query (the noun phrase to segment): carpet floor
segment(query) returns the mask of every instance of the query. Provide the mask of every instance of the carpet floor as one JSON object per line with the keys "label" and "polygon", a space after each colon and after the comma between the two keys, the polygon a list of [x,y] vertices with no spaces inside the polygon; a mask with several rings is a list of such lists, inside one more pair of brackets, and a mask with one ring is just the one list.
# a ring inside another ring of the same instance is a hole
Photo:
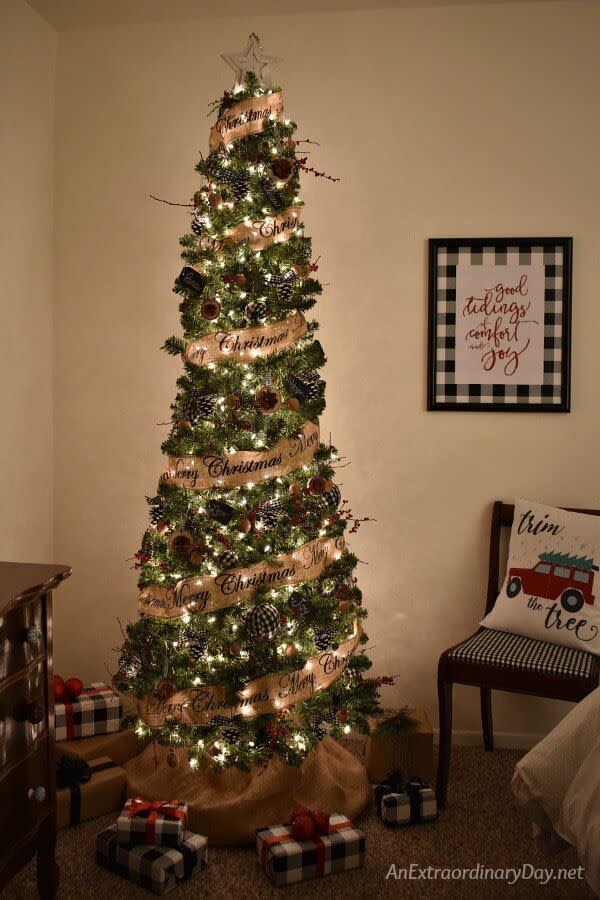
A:
{"label": "carpet floor", "polygon": [[[254,898],[295,897],[330,898],[345,896],[350,898],[409,897],[505,898],[509,897],[594,898],[585,881],[549,880],[545,885],[530,878],[508,886],[506,881],[464,879],[458,880],[423,879],[415,871],[413,880],[385,878],[393,863],[399,870],[408,866],[471,869],[478,865],[496,870],[526,865],[555,871],[579,865],[571,849],[549,859],[534,846],[528,823],[515,805],[509,785],[519,752],[503,750],[487,753],[478,748],[458,748],[454,749],[448,805],[434,824],[392,830],[385,828],[369,810],[360,823],[368,838],[365,868],[279,889],[271,886],[257,866],[254,850],[210,848],[207,868],[171,893],[182,900],[199,897]],[[60,900],[92,897],[96,900],[150,897],[149,893],[126,880],[97,866],[94,859],[94,835],[116,819],[113,815],[59,832],[58,859],[61,869]],[[2,897],[20,900],[36,897],[34,863],[29,864],[7,887]]]}

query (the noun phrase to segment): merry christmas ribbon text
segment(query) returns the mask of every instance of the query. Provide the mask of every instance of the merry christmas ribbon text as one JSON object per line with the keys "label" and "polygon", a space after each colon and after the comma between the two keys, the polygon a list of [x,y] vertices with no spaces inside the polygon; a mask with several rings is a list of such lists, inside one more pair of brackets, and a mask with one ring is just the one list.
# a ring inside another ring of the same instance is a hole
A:
{"label": "merry christmas ribbon text", "polygon": [[261,588],[276,588],[314,579],[320,576],[326,567],[341,555],[344,547],[344,540],[341,536],[337,538],[321,537],[302,545],[290,553],[280,555],[274,564],[263,561],[244,568],[232,569],[217,575],[183,579],[170,589],[156,584],[141,589],[138,602],[138,612],[157,617],[178,618],[186,611],[203,612],[224,608],[248,600]]}

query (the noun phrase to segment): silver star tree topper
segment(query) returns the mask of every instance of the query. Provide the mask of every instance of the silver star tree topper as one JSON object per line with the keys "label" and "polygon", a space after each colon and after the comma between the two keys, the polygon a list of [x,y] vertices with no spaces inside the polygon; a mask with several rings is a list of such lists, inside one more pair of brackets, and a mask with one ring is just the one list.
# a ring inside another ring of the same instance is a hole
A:
{"label": "silver star tree topper", "polygon": [[271,66],[282,62],[282,58],[266,55],[263,50],[260,41],[256,34],[252,33],[248,40],[245,50],[241,51],[222,54],[222,59],[234,70],[236,77],[234,92],[241,90],[244,86],[244,78],[246,72],[254,73],[262,85],[268,87],[272,87]]}

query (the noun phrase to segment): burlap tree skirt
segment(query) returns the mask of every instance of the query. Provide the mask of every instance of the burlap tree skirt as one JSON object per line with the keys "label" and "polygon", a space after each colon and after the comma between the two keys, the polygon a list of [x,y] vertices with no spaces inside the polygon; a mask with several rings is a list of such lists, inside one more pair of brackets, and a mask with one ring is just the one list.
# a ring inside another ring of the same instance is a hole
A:
{"label": "burlap tree skirt", "polygon": [[245,773],[233,768],[217,774],[208,767],[194,771],[190,769],[182,751],[179,765],[173,769],[167,765],[165,748],[150,746],[124,766],[128,777],[128,797],[139,796],[149,799],[178,799],[189,804],[188,829],[208,836],[211,844],[220,846],[253,844],[257,827],[288,821],[292,807],[299,805],[347,814],[352,820],[361,814],[369,800],[370,792],[365,768],[361,762],[331,738],[325,738],[299,769],[288,766],[278,759],[272,760],[266,768]]}

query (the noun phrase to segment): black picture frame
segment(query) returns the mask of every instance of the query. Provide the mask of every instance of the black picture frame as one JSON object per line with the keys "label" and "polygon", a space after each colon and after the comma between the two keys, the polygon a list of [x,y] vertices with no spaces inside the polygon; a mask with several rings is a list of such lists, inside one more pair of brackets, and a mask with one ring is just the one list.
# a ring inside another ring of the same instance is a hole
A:
{"label": "black picture frame", "polygon": [[[521,237],[515,238],[429,238],[429,308],[427,410],[432,411],[570,412],[570,379],[573,239],[569,237]],[[524,384],[501,382],[497,384],[456,384],[454,379],[456,358],[456,267],[459,261],[472,265],[489,264],[493,254],[493,265],[507,265],[507,260],[529,266],[534,259],[544,264],[544,316],[543,361],[539,382]]]}

